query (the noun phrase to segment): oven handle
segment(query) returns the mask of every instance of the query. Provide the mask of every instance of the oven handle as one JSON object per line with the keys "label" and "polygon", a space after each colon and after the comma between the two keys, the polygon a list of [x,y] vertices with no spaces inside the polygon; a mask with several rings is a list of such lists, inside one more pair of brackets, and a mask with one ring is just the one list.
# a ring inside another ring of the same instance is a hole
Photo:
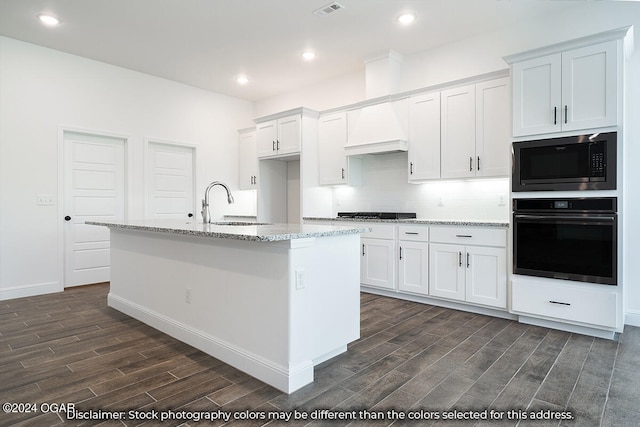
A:
{"label": "oven handle", "polygon": [[601,221],[612,222],[616,220],[616,216],[592,216],[570,215],[553,215],[547,216],[539,215],[517,214],[515,216],[516,219],[548,220],[552,221],[555,220],[596,220]]}

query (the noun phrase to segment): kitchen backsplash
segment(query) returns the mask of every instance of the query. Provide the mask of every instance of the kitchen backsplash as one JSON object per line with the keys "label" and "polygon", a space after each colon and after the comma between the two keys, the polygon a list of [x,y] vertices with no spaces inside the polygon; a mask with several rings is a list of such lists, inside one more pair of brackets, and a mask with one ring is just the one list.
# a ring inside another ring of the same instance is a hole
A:
{"label": "kitchen backsplash", "polygon": [[416,212],[418,217],[437,220],[456,219],[467,219],[508,221],[510,213],[509,200],[509,178],[444,181],[435,181],[422,184],[408,184],[407,179],[407,152],[376,155],[363,156],[362,173],[362,185],[358,187],[335,187],[334,192],[334,211],[399,211]]}

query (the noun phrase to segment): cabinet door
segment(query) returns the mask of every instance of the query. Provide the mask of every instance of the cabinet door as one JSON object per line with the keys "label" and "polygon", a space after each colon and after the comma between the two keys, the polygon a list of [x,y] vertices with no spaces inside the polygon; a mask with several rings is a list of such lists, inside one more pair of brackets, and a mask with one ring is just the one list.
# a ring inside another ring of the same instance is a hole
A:
{"label": "cabinet door", "polygon": [[511,110],[510,100],[509,79],[505,78],[476,84],[476,176],[492,177],[502,176],[507,177],[510,172],[510,139],[511,132],[508,118]]}
{"label": "cabinet door", "polygon": [[609,42],[564,52],[562,56],[562,130],[567,131],[616,125],[618,121],[617,100],[618,73],[617,48],[617,41]]}
{"label": "cabinet door", "polygon": [[533,59],[513,64],[512,70],[513,82],[513,136],[522,136],[561,131],[561,53]]}
{"label": "cabinet door", "polygon": [[440,178],[440,157],[441,101],[440,92],[435,92],[410,98],[409,109],[409,132],[408,141],[409,181],[417,181]]}
{"label": "cabinet door", "polygon": [[475,176],[475,89],[475,85],[470,85],[441,92],[441,178],[462,178]]}
{"label": "cabinet door", "polygon": [[506,279],[507,275],[506,262],[506,249],[502,248],[478,247],[468,246],[466,249],[466,256],[464,261],[466,266],[466,301],[501,308],[506,308]]}
{"label": "cabinet door", "polygon": [[347,160],[344,148],[347,140],[347,127],[346,112],[341,112],[320,117],[318,126],[318,148],[319,184],[324,185],[331,185],[342,184],[346,182],[347,166]]}
{"label": "cabinet door", "polygon": [[289,117],[278,119],[277,124],[278,129],[277,133],[276,146],[279,155],[300,153],[301,149],[301,117],[299,114]]}
{"label": "cabinet door", "polygon": [[361,283],[366,285],[389,289],[395,289],[395,258],[394,254],[395,240],[390,240],[361,238]]}
{"label": "cabinet door", "polygon": [[256,131],[244,132],[239,135],[239,186],[241,190],[253,189],[257,188],[258,168],[257,150]]}
{"label": "cabinet door", "polygon": [[428,295],[428,260],[428,243],[424,242],[404,241],[400,241],[399,246],[399,275],[398,289],[402,291],[425,295]]}
{"label": "cabinet door", "polygon": [[270,121],[257,124],[256,133],[258,157],[268,157],[276,155],[277,125],[277,120],[272,120]]}
{"label": "cabinet door", "polygon": [[458,300],[465,300],[465,268],[463,265],[465,254],[465,247],[460,245],[436,244],[430,244],[429,259],[429,295],[434,296]]}

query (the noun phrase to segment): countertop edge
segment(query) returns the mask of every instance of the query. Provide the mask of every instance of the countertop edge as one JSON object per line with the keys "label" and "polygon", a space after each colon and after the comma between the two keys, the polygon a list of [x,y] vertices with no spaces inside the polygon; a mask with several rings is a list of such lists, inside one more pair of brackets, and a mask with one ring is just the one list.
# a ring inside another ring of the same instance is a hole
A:
{"label": "countertop edge", "polygon": [[360,218],[349,218],[327,217],[303,217],[303,220],[308,220],[344,222],[382,223],[409,224],[440,225],[467,226],[497,227],[502,228],[507,228],[511,225],[509,222],[476,220],[446,220],[412,219],[382,219]]}
{"label": "countertop edge", "polygon": [[268,227],[274,227],[283,226],[283,224],[263,225],[248,225],[239,227],[261,227],[264,231],[261,233],[248,233],[242,232],[238,226],[218,226],[221,227],[232,227],[238,232],[234,233],[217,230],[197,230],[186,228],[163,226],[127,224],[96,221],[86,221],[85,224],[99,226],[103,226],[114,229],[185,235],[246,241],[267,242],[271,242],[300,239],[316,237],[325,237],[350,234],[358,234],[371,231],[372,229],[364,226],[355,228],[346,226],[340,229],[293,232],[270,232]]}

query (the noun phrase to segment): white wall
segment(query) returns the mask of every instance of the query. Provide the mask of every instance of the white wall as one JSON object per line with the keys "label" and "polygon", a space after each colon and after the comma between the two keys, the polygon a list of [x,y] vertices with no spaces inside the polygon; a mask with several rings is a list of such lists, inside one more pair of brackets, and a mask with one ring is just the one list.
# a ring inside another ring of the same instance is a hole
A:
{"label": "white wall", "polygon": [[[64,202],[58,191],[58,143],[59,125],[126,135],[130,141],[129,218],[142,218],[144,205],[143,188],[143,141],[145,137],[197,144],[197,201],[209,181],[216,179],[227,182],[233,190],[238,188],[238,129],[252,125],[253,107],[251,103],[91,60],[7,38],[0,38],[0,299],[37,293],[44,289],[61,288],[61,221],[59,206]],[[55,206],[36,206],[37,195],[55,195]],[[214,205],[212,215],[219,217],[230,208],[222,201]],[[255,203],[239,194],[239,204],[246,203],[255,211]],[[230,209],[241,210],[237,204]]]}
{"label": "white wall", "polygon": [[[640,3],[636,2],[583,2],[575,9],[468,39],[431,50],[404,57],[404,73],[399,91],[406,91],[430,86],[507,68],[507,64],[502,60],[504,56],[629,25],[635,25],[635,48],[640,51]],[[508,210],[495,206],[495,199],[502,191],[499,183],[489,184],[485,197],[465,197],[476,193],[473,189],[486,188],[480,183],[457,183],[411,186],[405,185],[406,165],[392,155],[384,155],[385,159],[368,159],[365,163],[364,185],[360,188],[339,188],[334,191],[334,210],[351,210],[400,207],[429,215],[449,214],[452,207],[474,213],[473,216],[496,216],[508,220]],[[627,322],[640,326],[640,265],[635,260],[640,252],[640,199],[637,188],[640,178],[640,169],[634,166],[640,163],[640,92],[640,53],[636,51],[629,60],[626,87],[625,160],[630,167],[626,168],[623,225],[625,244],[625,282]],[[256,103],[255,110],[263,115],[300,106],[320,106],[327,109],[364,100],[364,91],[357,97],[364,85],[364,63],[362,73],[345,76],[344,80],[335,79],[294,93],[285,94]],[[433,208],[433,202],[447,185],[454,190],[454,199],[442,209]],[[330,90],[338,86],[344,93]],[[353,85],[351,91],[345,90],[347,85]],[[402,53],[400,46],[394,48]]]}

